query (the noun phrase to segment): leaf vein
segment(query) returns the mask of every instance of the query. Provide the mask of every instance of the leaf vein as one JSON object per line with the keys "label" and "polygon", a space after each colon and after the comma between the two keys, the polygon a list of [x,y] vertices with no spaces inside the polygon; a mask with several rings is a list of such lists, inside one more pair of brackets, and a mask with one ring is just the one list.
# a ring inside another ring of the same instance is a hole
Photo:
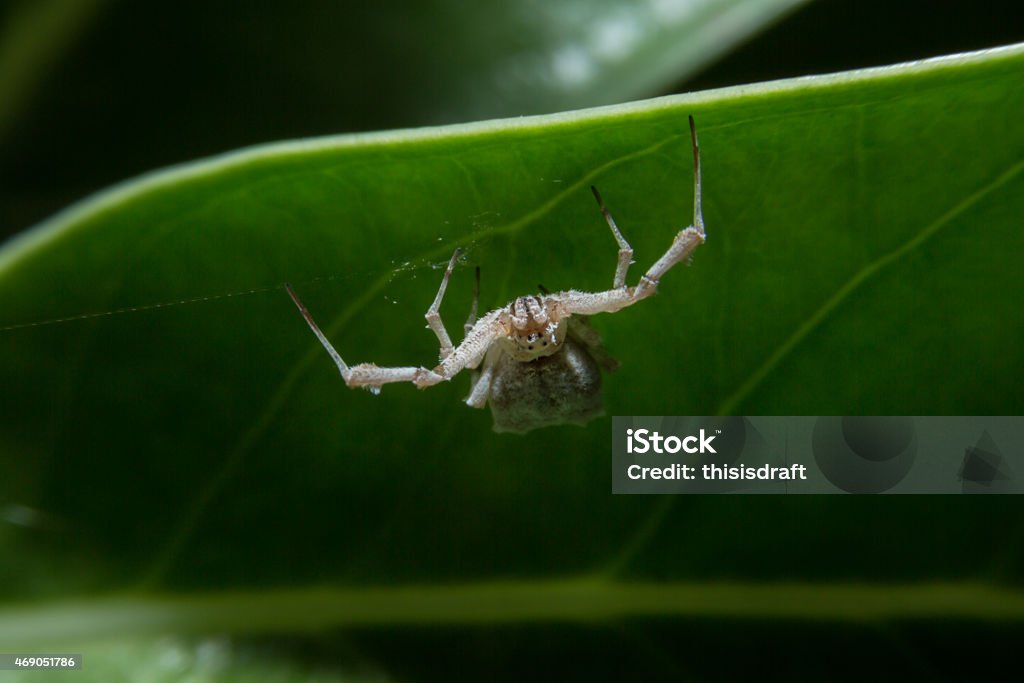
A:
{"label": "leaf vein", "polygon": [[857,272],[803,322],[764,360],[717,409],[716,414],[721,415],[732,414],[741,403],[753,393],[776,368],[811,334],[822,325],[831,314],[867,281],[887,267],[921,246],[947,224],[1019,174],[1024,168],[1024,159],[1016,163],[993,180],[953,206],[903,244],[866,265]]}

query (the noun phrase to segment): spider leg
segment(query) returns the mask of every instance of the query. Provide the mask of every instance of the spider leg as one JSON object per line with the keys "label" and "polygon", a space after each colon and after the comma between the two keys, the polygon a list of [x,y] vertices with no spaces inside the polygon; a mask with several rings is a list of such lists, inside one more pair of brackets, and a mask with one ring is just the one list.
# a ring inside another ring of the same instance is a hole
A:
{"label": "spider leg", "polygon": [[408,367],[381,368],[374,365],[365,363],[349,367],[326,337],[290,285],[285,283],[286,290],[313,332],[334,362],[348,387],[363,387],[377,393],[383,384],[396,382],[415,381],[421,377],[428,377],[432,372],[424,368]]}
{"label": "spider leg", "polygon": [[[469,334],[477,319],[480,288],[480,266],[475,267],[475,282],[473,298],[469,315],[464,326],[464,337]],[[470,388],[471,396],[480,378],[480,371],[475,368],[471,370]]]}
{"label": "spider leg", "polygon": [[313,332],[334,362],[343,378],[347,383],[350,373],[350,368],[343,360],[339,354],[320,329],[306,308],[290,285],[286,282],[284,285],[287,292]]}
{"label": "spider leg", "polygon": [[464,368],[477,366],[495,341],[507,334],[502,318],[504,310],[492,311],[475,323],[459,346],[451,350],[433,370],[422,367],[379,367],[368,362],[349,367],[327,339],[290,285],[285,284],[286,289],[311,329],[331,357],[348,386],[366,388],[376,393],[383,384],[411,381],[419,388],[425,388],[450,379]]}
{"label": "spider leg", "polygon": [[453,345],[439,314],[439,309],[455,264],[460,252],[457,247],[450,259],[435,299],[425,315],[427,321],[430,328],[435,334],[439,342],[439,358],[443,360],[453,351]]}
{"label": "spider leg", "polygon": [[465,403],[471,407],[481,409],[485,407],[490,392],[490,388],[496,365],[503,351],[500,347],[495,346],[490,349],[482,363],[481,372],[475,373],[469,396],[465,399]]}
{"label": "spider leg", "polygon": [[462,342],[432,370],[418,377],[414,381],[420,387],[430,386],[441,381],[449,380],[465,368],[476,368],[481,362],[494,343],[508,334],[506,319],[509,313],[504,309],[498,309],[487,314],[478,320],[468,332]]}
{"label": "spider leg", "polygon": [[662,275],[676,264],[689,258],[697,247],[704,243],[706,235],[702,213],[701,171],[698,141],[693,117],[689,116],[689,121],[694,162],[694,224],[682,230],[677,234],[668,250],[647,272],[641,279],[635,290],[635,297],[643,298],[655,290]]}
{"label": "spider leg", "polygon": [[625,281],[634,253],[631,247],[622,235],[610,213],[606,207],[600,194],[595,186],[590,186],[601,212],[619,246],[618,260],[613,281],[613,289],[619,289],[625,285]]}
{"label": "spider leg", "polygon": [[[623,287],[592,293],[572,290],[558,294],[560,304],[567,314],[590,315],[605,312],[615,312],[653,294],[662,276],[676,264],[689,258],[696,249],[705,242],[706,236],[701,205],[701,173],[698,140],[692,115],[689,119],[694,162],[694,224],[676,233],[671,246],[650,268],[642,277],[636,287]],[[623,252],[621,248],[619,268],[623,267],[621,256]],[[609,216],[609,222],[615,233],[614,225]],[[594,191],[600,204],[600,196]]]}
{"label": "spider leg", "polygon": [[477,320],[478,306],[480,290],[480,268],[478,265],[475,269],[475,284],[473,298],[471,306],[470,313],[464,326],[464,335],[468,335]]}

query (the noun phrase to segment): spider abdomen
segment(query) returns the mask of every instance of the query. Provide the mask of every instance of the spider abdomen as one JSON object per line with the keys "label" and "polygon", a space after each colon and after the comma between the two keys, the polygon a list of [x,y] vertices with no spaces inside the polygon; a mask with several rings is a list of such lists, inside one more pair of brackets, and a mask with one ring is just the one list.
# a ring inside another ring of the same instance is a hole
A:
{"label": "spider abdomen", "polygon": [[505,354],[495,369],[489,397],[489,402],[493,415],[495,432],[524,432],[541,427],[566,423],[583,424],[603,413],[601,390],[601,369],[590,353],[581,345],[568,337],[556,353],[525,362],[516,360]]}

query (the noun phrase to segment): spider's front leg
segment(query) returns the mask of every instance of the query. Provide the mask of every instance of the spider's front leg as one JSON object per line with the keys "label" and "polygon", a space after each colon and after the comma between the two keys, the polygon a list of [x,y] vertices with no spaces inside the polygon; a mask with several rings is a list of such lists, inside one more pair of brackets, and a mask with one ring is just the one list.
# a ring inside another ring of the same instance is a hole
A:
{"label": "spider's front leg", "polygon": [[560,295],[560,303],[565,313],[587,315],[605,312],[615,312],[649,296],[655,292],[661,277],[675,265],[689,258],[706,239],[701,202],[701,173],[699,148],[694,121],[691,115],[689,121],[694,162],[694,224],[678,232],[669,248],[646,272],[635,287],[623,286],[632,251],[621,234],[596,189],[592,189],[604,216],[620,248],[613,289],[594,293],[570,291]]}
{"label": "spider's front leg", "polygon": [[675,265],[689,258],[696,249],[707,240],[702,213],[701,167],[698,141],[693,117],[689,115],[689,122],[694,163],[694,224],[677,233],[671,246],[659,260],[649,269],[635,289],[634,295],[638,300],[654,292],[662,275]]}
{"label": "spider's front leg", "polygon": [[479,366],[497,340],[506,336],[508,332],[504,319],[508,313],[503,309],[498,309],[487,314],[474,323],[461,343],[432,370],[428,371],[416,380],[417,386],[424,387],[452,378],[465,368],[475,369]]}
{"label": "spider's front leg", "polygon": [[407,367],[398,367],[382,368],[371,364],[365,363],[350,367],[345,362],[324,334],[290,285],[285,283],[286,290],[313,332],[333,361],[342,377],[349,387],[363,387],[377,394],[382,384],[409,381],[415,381],[418,377],[431,372],[425,368]]}
{"label": "spider's front leg", "polygon": [[370,363],[348,366],[326,337],[290,285],[286,283],[285,288],[307,323],[331,358],[348,386],[366,388],[376,393],[384,383],[411,382],[421,389],[450,379],[466,367],[477,368],[487,351],[496,340],[507,333],[500,318],[503,311],[493,311],[475,323],[467,333],[462,343],[450,351],[434,369],[410,366],[402,367],[380,367]]}
{"label": "spider's front leg", "polygon": [[[348,386],[365,388],[377,394],[383,384],[402,382],[412,382],[421,388],[436,384],[451,377],[426,368],[409,366],[401,367],[380,367],[368,362],[349,367],[326,337],[290,285],[286,283],[285,288],[309,326],[337,366],[339,372]],[[448,264],[436,297],[425,316],[429,326],[438,338],[440,359],[445,359],[452,353],[453,347],[439,314],[439,309],[449,280],[460,250],[456,248]]]}

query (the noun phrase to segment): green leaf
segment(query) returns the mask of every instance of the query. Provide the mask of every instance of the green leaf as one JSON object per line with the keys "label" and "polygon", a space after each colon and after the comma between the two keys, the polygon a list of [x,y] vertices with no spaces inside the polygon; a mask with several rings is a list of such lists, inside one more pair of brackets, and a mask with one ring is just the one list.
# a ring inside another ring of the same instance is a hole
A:
{"label": "green leaf", "polygon": [[[1024,214],[1023,47],[1014,47],[896,67],[744,87],[539,118],[275,144],[160,172],[122,185],[68,210],[0,252],[0,380],[7,398],[0,420],[0,510],[11,523],[0,527],[0,564],[7,598],[56,597],[93,591],[257,590],[269,586],[462,584],[512,577],[541,587],[561,577],[596,577],[613,588],[641,580],[675,585],[707,579],[888,582],[1016,580],[1020,571],[1020,539],[1003,535],[1024,521],[1013,500],[907,498],[882,505],[864,499],[759,497],[611,497],[608,475],[610,419],[518,435],[494,435],[488,414],[462,406],[467,377],[424,391],[397,384],[376,395],[347,389],[279,285],[291,281],[346,360],[394,364],[433,364],[438,345],[422,321],[453,247],[467,249],[441,310],[451,332],[459,329],[470,305],[473,265],[481,265],[484,308],[537,289],[603,289],[611,283],[616,249],[586,187],[596,183],[637,256],[631,281],[661,254],[692,213],[692,173],[685,116],[693,114],[701,137],[708,244],[663,279],[657,298],[593,321],[623,368],[605,379],[607,414],[1022,414],[1024,366],[1020,215]],[[783,594],[774,607],[728,612],[757,619],[789,609]],[[128,308],[141,310],[47,324],[51,320]]]}

